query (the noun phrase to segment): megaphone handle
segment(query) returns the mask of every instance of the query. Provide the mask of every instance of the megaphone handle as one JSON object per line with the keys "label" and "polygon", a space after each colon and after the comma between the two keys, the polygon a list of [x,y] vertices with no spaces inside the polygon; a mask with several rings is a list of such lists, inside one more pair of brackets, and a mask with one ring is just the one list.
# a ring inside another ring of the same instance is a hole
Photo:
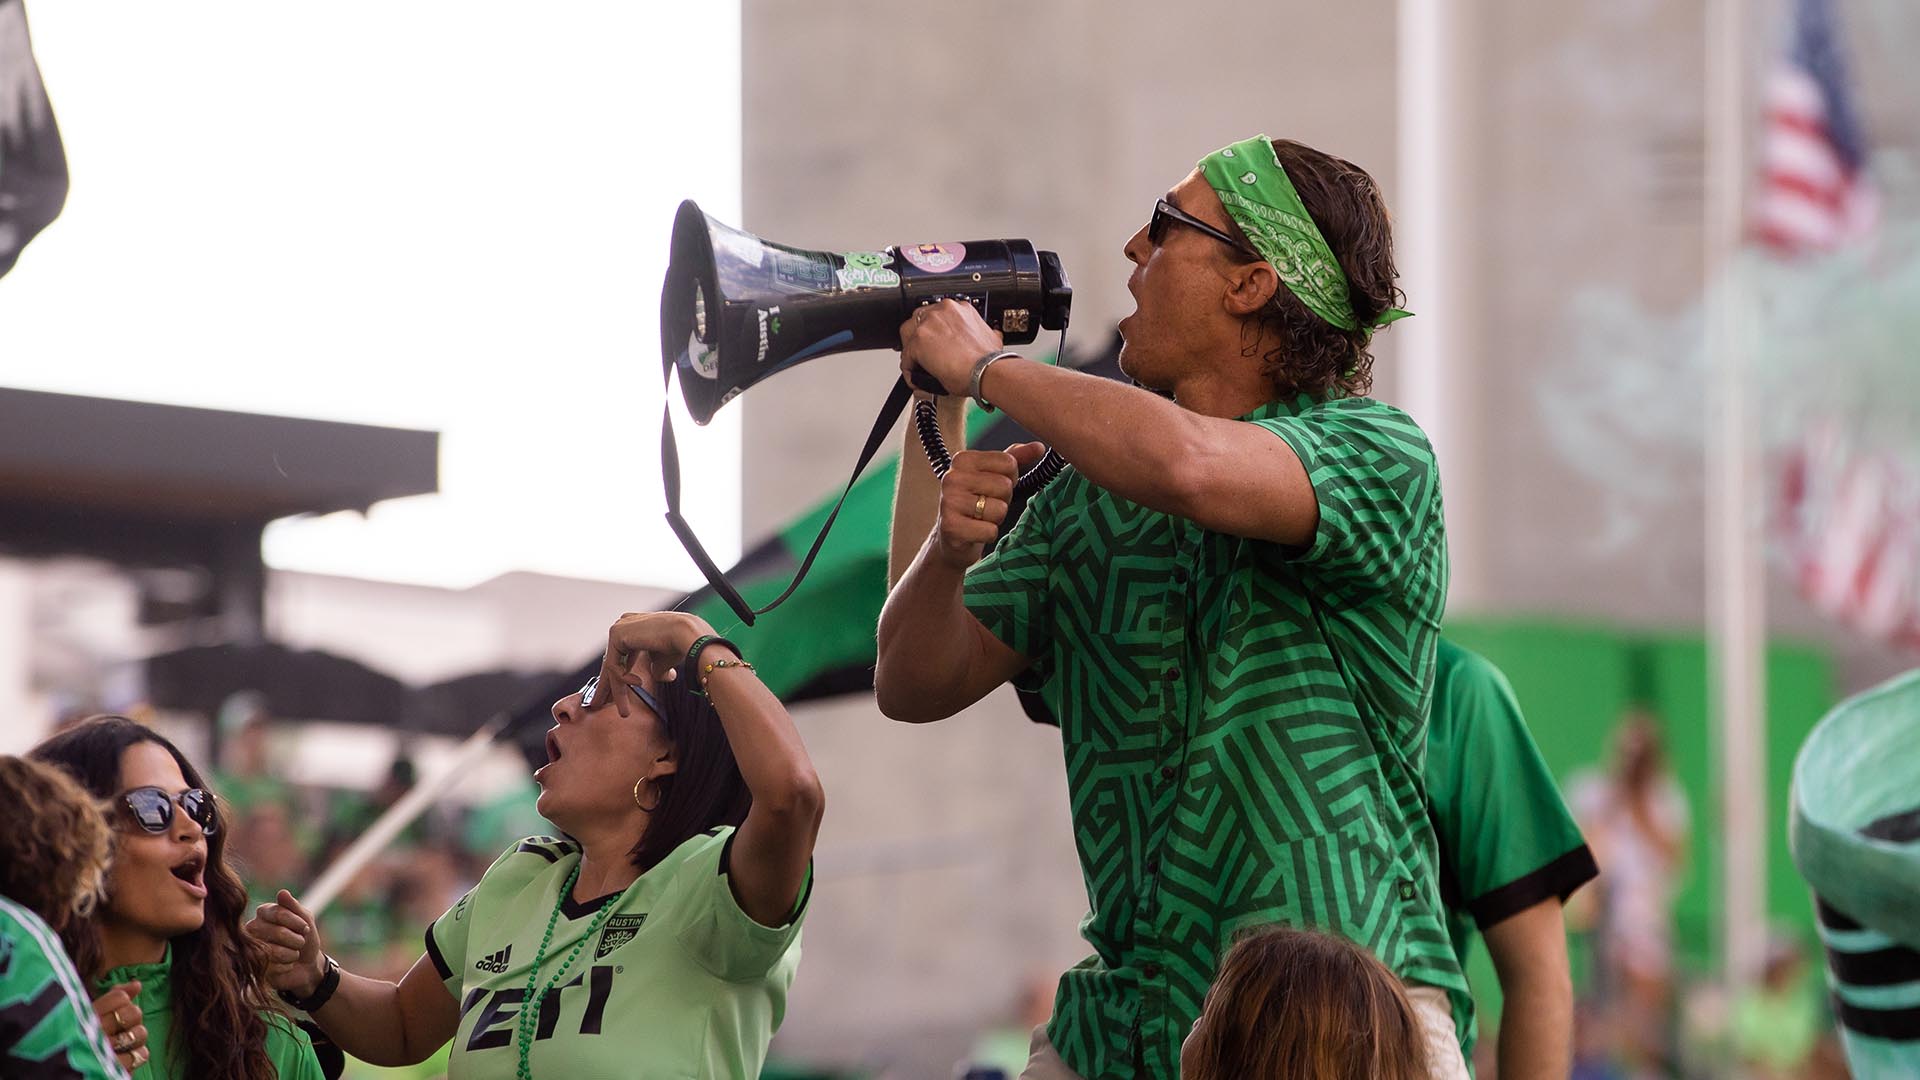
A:
{"label": "megaphone handle", "polygon": [[[909,373],[907,382],[916,389],[944,397],[948,392],[944,386],[930,374],[916,367]],[[962,293],[925,296],[918,301],[917,306],[922,307],[949,299],[958,300],[973,306],[984,317],[986,313],[987,301],[986,297],[976,297]]]}

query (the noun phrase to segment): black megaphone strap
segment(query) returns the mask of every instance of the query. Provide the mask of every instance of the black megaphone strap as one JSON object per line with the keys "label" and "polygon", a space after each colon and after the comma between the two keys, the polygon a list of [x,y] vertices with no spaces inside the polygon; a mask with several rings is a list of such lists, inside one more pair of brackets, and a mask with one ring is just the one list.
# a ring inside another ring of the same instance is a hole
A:
{"label": "black megaphone strap", "polygon": [[661,455],[667,522],[712,587],[746,626],[754,626],[757,616],[772,611],[792,595],[811,568],[855,483],[883,444],[912,397],[912,389],[904,378],[898,378],[879,414],[843,492],[786,589],[770,603],[756,610],[750,606],[709,556],[680,511],[681,479],[677,448],[671,422],[670,399],[675,360],[663,351],[663,388],[668,396],[663,402],[663,422]]}

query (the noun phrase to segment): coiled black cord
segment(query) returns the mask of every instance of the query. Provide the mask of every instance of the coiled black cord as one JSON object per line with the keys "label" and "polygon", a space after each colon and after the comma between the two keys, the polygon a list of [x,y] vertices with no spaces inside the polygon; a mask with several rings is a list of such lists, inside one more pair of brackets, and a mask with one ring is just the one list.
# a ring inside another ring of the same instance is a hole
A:
{"label": "coiled black cord", "polygon": [[[951,455],[940,432],[934,402],[925,399],[915,402],[913,418],[919,440],[936,477],[943,477],[951,466]],[[1043,459],[1016,480],[1015,499],[1023,499],[1039,491],[1056,478],[1069,463],[1050,447]],[[1061,329],[1057,360],[1065,357],[1066,327]]]}

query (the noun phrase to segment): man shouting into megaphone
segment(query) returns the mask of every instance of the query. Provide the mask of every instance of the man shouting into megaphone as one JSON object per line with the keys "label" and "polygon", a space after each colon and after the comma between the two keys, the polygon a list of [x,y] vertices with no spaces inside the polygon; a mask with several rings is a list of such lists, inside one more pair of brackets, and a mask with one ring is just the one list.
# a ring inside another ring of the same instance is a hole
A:
{"label": "man shouting into megaphone", "polygon": [[1082,929],[1096,953],[1061,977],[1051,1021],[1035,1033],[1027,1077],[1173,1077],[1219,960],[1238,932],[1262,924],[1320,927],[1365,945],[1402,979],[1422,1021],[1432,1076],[1465,1077],[1444,992],[1465,989],[1444,925],[1421,774],[1438,630],[1449,574],[1437,471],[1427,438],[1404,413],[1370,398],[1370,333],[1400,316],[1387,212],[1372,177],[1350,163],[1297,143],[1260,136],[1216,151],[1166,194],[1125,246],[1136,310],[1122,322],[1121,366],[1140,388],[1031,361],[1011,352],[966,303],[927,306],[901,327],[902,364],[1011,417],[1073,462],[989,553],[1019,472],[1039,457],[1039,445],[959,453],[942,481],[937,525],[881,613],[876,691],[891,718],[921,723],[951,716],[1009,680],[1039,690],[1061,724],[1076,838],[1091,909]]}

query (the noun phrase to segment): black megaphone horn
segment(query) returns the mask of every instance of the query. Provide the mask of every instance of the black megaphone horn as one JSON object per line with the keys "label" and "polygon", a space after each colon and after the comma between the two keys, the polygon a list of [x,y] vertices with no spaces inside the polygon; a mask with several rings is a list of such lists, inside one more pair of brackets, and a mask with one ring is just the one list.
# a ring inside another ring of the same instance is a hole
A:
{"label": "black megaphone horn", "polygon": [[[821,357],[849,351],[899,347],[899,327],[918,306],[948,298],[970,302],[1009,345],[1031,344],[1041,330],[1066,330],[1073,291],[1057,255],[1020,238],[905,244],[878,251],[833,252],[803,249],[768,241],[715,220],[687,199],[676,214],[661,301],[662,378],[669,384],[677,370],[688,414],[704,426],[724,404],[772,374]],[[663,419],[662,462],[669,524],[715,590],[747,625],[785,600],[803,579],[839,511],[837,505],[788,588],[758,611],[746,603],[707,554],[680,513],[677,451],[669,417]],[[889,398],[847,485],[849,492],[911,396],[903,379]],[[937,470],[944,472],[945,455],[928,409],[919,429]],[[1052,455],[1022,480],[1030,490],[1048,481],[1065,464]],[[917,373],[914,385],[940,393],[931,378]]]}

